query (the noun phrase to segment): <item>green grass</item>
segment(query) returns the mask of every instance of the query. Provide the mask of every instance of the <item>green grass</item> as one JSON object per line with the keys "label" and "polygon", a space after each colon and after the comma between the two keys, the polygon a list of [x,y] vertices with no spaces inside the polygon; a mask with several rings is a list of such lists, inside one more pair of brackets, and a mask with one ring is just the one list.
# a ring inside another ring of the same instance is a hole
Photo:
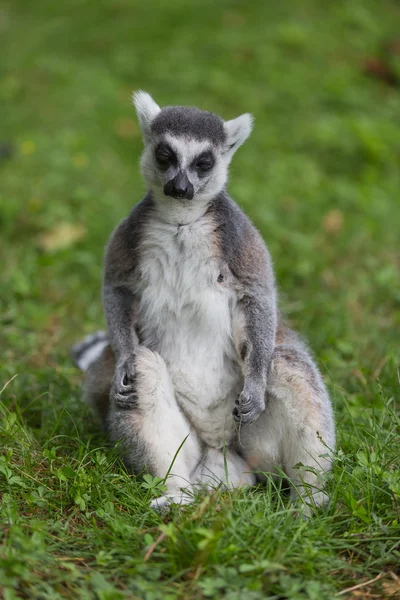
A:
{"label": "green grass", "polygon": [[[66,2],[1,1],[0,138],[14,147],[13,157],[0,161],[0,390],[0,545],[0,594],[5,598],[96,598],[103,600],[126,598],[328,599],[348,587],[365,582],[358,597],[395,597],[400,560],[399,390],[400,268],[400,88],[363,74],[364,59],[380,55],[385,43],[398,37],[400,18],[399,2],[364,0],[278,2],[79,0]],[[329,485],[332,504],[309,521],[300,520],[272,481],[264,488],[229,493],[216,490],[211,498],[200,497],[194,505],[161,517],[147,507],[154,491],[126,472],[80,398],[80,376],[67,357],[71,343],[104,324],[100,295],[103,252],[109,233],[144,192],[138,169],[141,141],[130,100],[131,91],[140,87],[151,92],[160,104],[194,104],[232,118],[247,110],[256,116],[255,132],[233,161],[230,191],[260,229],[273,255],[281,294],[281,305],[295,327],[310,338],[333,398],[338,430],[338,455]],[[72,236],[66,247],[60,247],[60,226]],[[398,70],[398,58],[391,56],[392,68]]]}

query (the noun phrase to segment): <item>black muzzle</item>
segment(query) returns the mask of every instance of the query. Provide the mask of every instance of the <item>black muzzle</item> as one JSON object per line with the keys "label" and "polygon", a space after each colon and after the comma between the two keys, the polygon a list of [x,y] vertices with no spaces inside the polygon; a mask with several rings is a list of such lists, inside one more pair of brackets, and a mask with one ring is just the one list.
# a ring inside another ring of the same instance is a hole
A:
{"label": "black muzzle", "polygon": [[174,178],[166,183],[164,187],[164,194],[178,199],[186,199],[190,200],[193,199],[194,193],[194,189],[192,184],[189,180],[185,173],[179,172]]}

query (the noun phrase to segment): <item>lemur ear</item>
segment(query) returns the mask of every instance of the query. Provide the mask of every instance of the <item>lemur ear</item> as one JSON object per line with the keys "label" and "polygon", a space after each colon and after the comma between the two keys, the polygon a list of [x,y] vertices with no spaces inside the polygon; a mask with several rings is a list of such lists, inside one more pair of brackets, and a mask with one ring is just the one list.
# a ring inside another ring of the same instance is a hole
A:
{"label": "lemur ear", "polygon": [[154,119],[161,110],[157,103],[152,98],[148,93],[141,90],[133,93],[133,103],[137,113],[139,124],[143,134],[144,141],[146,142],[150,138],[151,128],[151,124]]}
{"label": "lemur ear", "polygon": [[247,113],[224,123],[224,127],[226,135],[226,140],[224,150],[224,154],[231,155],[243,144],[250,134],[252,129],[254,119],[251,114]]}

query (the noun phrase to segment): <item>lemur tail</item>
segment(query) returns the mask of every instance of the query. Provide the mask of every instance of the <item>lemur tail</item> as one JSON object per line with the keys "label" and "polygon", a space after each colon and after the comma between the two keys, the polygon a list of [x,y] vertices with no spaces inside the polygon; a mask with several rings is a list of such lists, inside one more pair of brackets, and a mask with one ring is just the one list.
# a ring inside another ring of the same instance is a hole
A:
{"label": "lemur tail", "polygon": [[109,344],[107,333],[103,331],[99,331],[85,337],[84,339],[73,346],[71,350],[71,356],[77,367],[84,371],[86,371],[91,364],[99,357],[103,350]]}

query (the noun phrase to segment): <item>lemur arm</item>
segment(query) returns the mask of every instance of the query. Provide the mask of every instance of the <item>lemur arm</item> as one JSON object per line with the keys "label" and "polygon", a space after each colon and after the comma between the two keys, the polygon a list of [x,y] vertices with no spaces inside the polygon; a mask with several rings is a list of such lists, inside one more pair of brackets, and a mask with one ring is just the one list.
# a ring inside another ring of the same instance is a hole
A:
{"label": "lemur arm", "polygon": [[129,251],[127,224],[125,219],[119,226],[114,233],[107,248],[105,265],[103,289],[103,304],[108,327],[110,343],[116,359],[116,367],[110,393],[111,400],[118,408],[125,409],[133,408],[137,401],[135,389],[135,352],[139,343],[135,329],[134,314],[134,296],[129,287],[129,276],[134,278],[135,264],[135,254]]}
{"label": "lemur arm", "polygon": [[123,361],[134,354],[139,344],[138,338],[135,330],[134,313],[134,298],[132,292],[124,284],[114,284],[105,282],[103,290],[103,300],[105,313],[107,321],[110,343],[116,357],[117,361]]}
{"label": "lemur arm", "polygon": [[234,286],[236,290],[236,306],[233,317],[233,329],[236,348],[242,363],[244,382],[243,390],[238,399],[233,413],[235,418],[243,423],[253,422],[265,408],[265,394],[274,345],[277,323],[277,296],[271,258],[261,236],[241,210],[225,195],[218,199],[214,207],[214,218],[218,224],[217,238],[221,254],[227,262],[235,281]]}
{"label": "lemur arm", "polygon": [[260,288],[262,289],[249,290],[238,303],[238,307],[243,316],[243,327],[241,333],[239,351],[244,364],[243,369],[245,381],[251,379],[258,382],[265,389],[267,384],[267,380],[272,354],[274,348],[277,319],[276,312],[276,295],[274,289]]}
{"label": "lemur arm", "polygon": [[111,390],[111,398],[119,408],[131,408],[136,403],[135,386],[135,357],[139,342],[135,327],[136,323],[135,298],[132,289],[135,280],[138,276],[139,249],[144,225],[152,208],[152,199],[148,195],[136,206],[128,217],[122,221],[113,234],[106,250],[103,290],[103,301],[110,342],[116,358],[116,368]]}
{"label": "lemur arm", "polygon": [[246,290],[242,298],[238,301],[237,310],[237,320],[239,324],[236,335],[238,351],[243,362],[243,372],[244,380],[243,389],[236,402],[236,407],[233,411],[234,418],[242,423],[253,423],[265,408],[265,401],[267,382],[274,346],[277,321],[276,300],[275,288],[272,280],[270,286],[258,286]]}

